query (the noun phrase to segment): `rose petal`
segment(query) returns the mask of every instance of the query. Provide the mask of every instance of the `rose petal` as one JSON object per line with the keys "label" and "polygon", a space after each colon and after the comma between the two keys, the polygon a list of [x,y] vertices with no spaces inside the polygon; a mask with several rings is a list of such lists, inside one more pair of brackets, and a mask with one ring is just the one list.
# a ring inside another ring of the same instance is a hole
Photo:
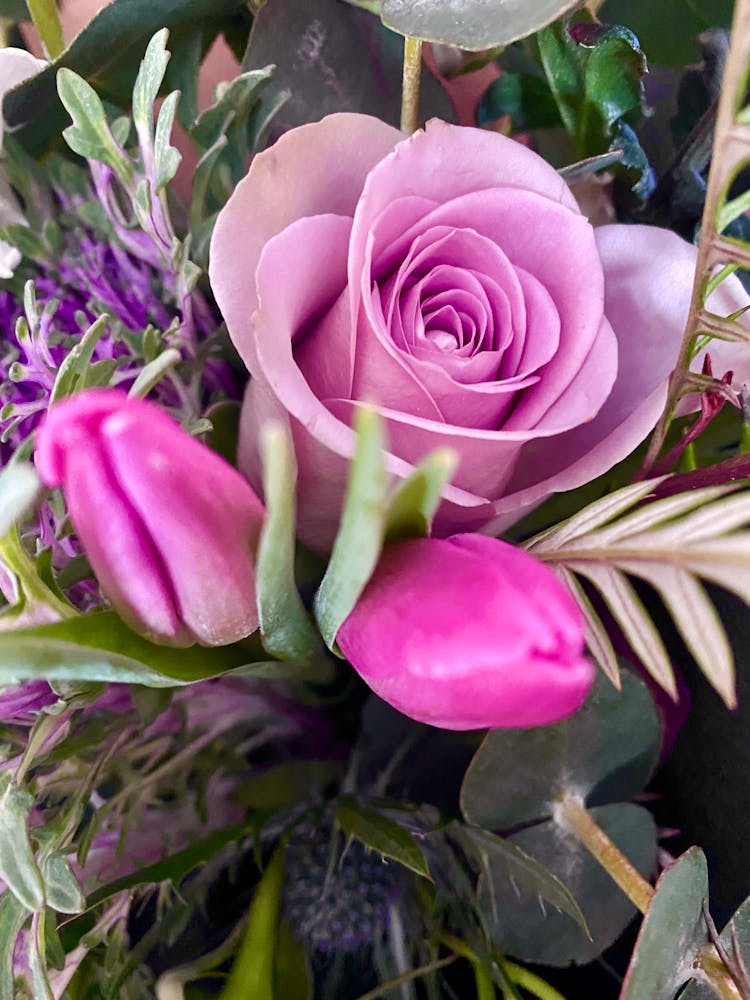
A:
{"label": "rose petal", "polygon": [[[298,219],[322,214],[353,215],[367,172],[402,140],[402,133],[378,119],[356,114],[342,113],[289,131],[270,148],[255,157],[247,175],[236,188],[217,221],[211,241],[209,272],[212,288],[233,340],[241,356],[246,360],[250,318],[257,306],[254,276],[264,247],[271,238]],[[345,172],[331,168],[340,161],[346,164]]]}

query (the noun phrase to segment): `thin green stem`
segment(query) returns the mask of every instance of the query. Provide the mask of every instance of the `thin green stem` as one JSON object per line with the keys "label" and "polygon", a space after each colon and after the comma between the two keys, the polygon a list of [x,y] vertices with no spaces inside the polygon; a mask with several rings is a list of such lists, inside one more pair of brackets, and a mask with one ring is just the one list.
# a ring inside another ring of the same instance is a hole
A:
{"label": "thin green stem", "polygon": [[410,134],[416,131],[419,126],[419,100],[422,60],[422,40],[406,36],[404,42],[404,59],[402,88],[401,131]]}
{"label": "thin green stem", "polygon": [[530,993],[539,1000],[566,1000],[563,996],[547,982],[531,971],[504,959],[503,964],[503,970],[513,983]]}
{"label": "thin green stem", "polygon": [[29,12],[48,56],[53,61],[66,48],[56,0],[26,0]]}
{"label": "thin green stem", "polygon": [[452,954],[444,958],[411,970],[404,974],[382,983],[378,987],[359,996],[356,1000],[377,1000],[404,984],[425,976],[456,961],[458,955]]}

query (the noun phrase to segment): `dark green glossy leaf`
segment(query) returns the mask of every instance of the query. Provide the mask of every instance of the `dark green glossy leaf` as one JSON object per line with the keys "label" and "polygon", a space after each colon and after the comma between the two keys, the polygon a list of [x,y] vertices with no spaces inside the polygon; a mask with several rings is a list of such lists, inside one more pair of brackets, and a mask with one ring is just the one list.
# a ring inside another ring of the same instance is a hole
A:
{"label": "dark green glossy leaf", "polygon": [[630,122],[639,119],[642,99],[642,77],[646,69],[646,63],[635,35],[626,28],[606,25],[578,24],[570,28],[561,23],[545,29],[539,36],[539,50],[545,72],[562,120],[572,138],[579,156],[585,157],[606,152],[612,140],[616,124],[621,121]]}
{"label": "dark green glossy leaf", "polygon": [[0,633],[0,684],[14,684],[40,677],[50,680],[86,681],[143,684],[154,687],[163,687],[192,682],[233,669],[266,656],[252,639],[245,643],[208,649],[197,646],[181,649],[155,645],[130,630],[114,612],[96,612],[56,623]]}
{"label": "dark green glossy leaf", "polygon": [[647,996],[652,1000],[672,1000],[678,988],[690,978],[697,951],[707,942],[707,932],[702,910],[703,901],[708,897],[708,875],[705,855],[698,847],[692,847],[661,874],[656,884],[654,895],[644,918],[621,992],[621,1000],[642,1000]]}
{"label": "dark green glossy leaf", "polygon": [[510,127],[513,132],[558,127],[562,124],[558,108],[547,82],[537,76],[529,74],[504,73],[485,91],[477,110],[477,121],[481,126],[505,115],[510,116]]}
{"label": "dark green glossy leaf", "polygon": [[57,71],[65,66],[88,81],[102,98],[122,107],[129,107],[138,65],[150,38],[163,27],[175,30],[187,25],[195,33],[201,21],[210,27],[209,37],[203,37],[204,48],[221,28],[224,20],[242,8],[241,0],[114,0],[100,11],[62,54],[43,71],[8,94],[3,103],[4,116],[26,147],[36,155],[55,141],[67,123],[67,115],[56,97],[55,82]]}
{"label": "dark green glossy leaf", "polygon": [[730,27],[734,0],[661,0],[657,3],[652,0],[606,0],[598,14],[604,22],[625,24],[637,34],[647,58],[652,62],[679,69],[698,60],[700,52],[696,36],[710,27]]}
{"label": "dark green glossy leaf", "polygon": [[[493,942],[500,950],[522,960],[560,966],[572,963],[585,964],[597,957],[619,937],[637,911],[607,873],[574,836],[565,833],[553,822],[544,822],[513,835],[507,839],[535,859],[564,884],[580,906],[591,934],[591,938],[565,913],[541,901],[536,893],[505,870],[493,868],[480,879],[478,899]],[[591,810],[592,817],[644,876],[651,874],[656,854],[656,831],[652,816],[641,807],[630,804],[602,806]],[[652,999],[647,990],[638,1000]]]}
{"label": "dark green glossy leaf", "polygon": [[284,848],[277,848],[256,890],[249,910],[246,930],[239,952],[231,969],[228,981],[220,995],[220,1000],[247,1000],[251,997],[255,1000],[286,1000],[275,991],[274,970],[282,887],[284,878]]}
{"label": "dark green glossy leaf", "polygon": [[570,791],[598,803],[628,799],[642,790],[657,764],[661,738],[661,728],[656,710],[646,686],[629,672],[623,670],[621,692],[600,674],[585,705],[572,717],[554,725],[527,729],[490,731],[476,754],[466,774],[461,793],[461,809],[470,823],[490,829],[503,830],[550,815],[554,803]]}
{"label": "dark green glossy leaf", "polygon": [[577,6],[577,0],[460,0],[441,0],[440,4],[432,0],[383,0],[381,14],[384,23],[401,34],[454,46],[471,51],[478,51],[507,44],[532,34]]}
{"label": "dark green glossy leaf", "polygon": [[[274,119],[274,133],[320,119],[327,114],[344,111],[370,114],[398,127],[400,117],[403,40],[380,24],[371,14],[335,0],[273,0],[262,6],[255,18],[249,45],[243,64],[243,70],[260,70],[272,63],[276,66],[273,79],[263,96],[263,102],[276,100],[285,92],[289,98]],[[434,117],[452,120],[452,107],[443,89],[430,73],[424,73],[419,102],[423,119]]]}
{"label": "dark green glossy leaf", "polygon": [[335,815],[336,822],[346,835],[359,841],[367,848],[398,862],[423,877],[431,878],[427,862],[422,851],[412,836],[397,823],[370,809],[363,808],[354,799],[344,799],[337,804]]}

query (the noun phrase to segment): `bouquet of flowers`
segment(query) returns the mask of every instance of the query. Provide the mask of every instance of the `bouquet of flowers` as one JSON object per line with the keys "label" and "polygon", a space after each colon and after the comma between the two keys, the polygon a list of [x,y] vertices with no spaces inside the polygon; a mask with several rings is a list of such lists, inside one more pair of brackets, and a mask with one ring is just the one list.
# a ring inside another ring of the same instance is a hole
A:
{"label": "bouquet of flowers", "polygon": [[750,890],[746,774],[750,688],[750,0],[179,0],[0,0],[0,316],[0,1000],[376,1000],[581,1000],[750,999]]}

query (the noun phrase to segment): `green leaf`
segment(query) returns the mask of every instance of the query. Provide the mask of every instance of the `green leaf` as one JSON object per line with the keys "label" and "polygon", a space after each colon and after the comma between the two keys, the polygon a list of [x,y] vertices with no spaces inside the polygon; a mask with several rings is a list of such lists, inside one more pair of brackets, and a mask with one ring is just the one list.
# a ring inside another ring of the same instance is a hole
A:
{"label": "green leaf", "polygon": [[282,922],[278,936],[275,959],[274,996],[282,1000],[313,1000],[313,979],[310,961],[305,948],[296,938],[288,925]]}
{"label": "green leaf", "polygon": [[423,853],[412,836],[397,823],[379,813],[361,806],[353,799],[346,798],[338,802],[335,813],[335,821],[347,837],[356,839],[366,848],[398,862],[420,876],[431,879],[428,865]]}
{"label": "green leaf", "polygon": [[539,36],[539,49],[542,63],[562,120],[572,138],[579,156],[586,157],[607,151],[614,137],[617,123],[637,120],[640,115],[642,100],[642,78],[646,70],[646,62],[635,35],[625,27],[579,23],[572,28],[560,23],[544,29]]}
{"label": "green leaf", "polygon": [[122,108],[129,108],[139,61],[150,39],[163,27],[174,33],[183,26],[193,33],[204,27],[203,44],[207,46],[236,12],[243,8],[240,0],[114,0],[102,8],[59,57],[44,70],[6,95],[3,105],[5,119],[26,148],[36,156],[54,143],[65,125],[65,111],[56,99],[55,80],[58,69],[65,66],[87,80],[105,100]]}
{"label": "green leaf", "polygon": [[659,0],[658,4],[650,0],[606,0],[598,15],[604,22],[627,24],[638,36],[644,51],[651,62],[681,70],[686,64],[698,62],[701,54],[697,38],[700,33],[711,27],[730,27],[734,4],[732,0]]}
{"label": "green leaf", "polygon": [[440,502],[443,487],[450,481],[458,463],[458,456],[451,448],[440,448],[430,453],[415,468],[412,474],[399,485],[389,502],[386,523],[386,539],[390,541],[401,538],[429,536],[433,518]]}
{"label": "green leaf", "polygon": [[0,899],[0,1000],[14,1000],[16,993],[14,987],[14,957],[15,943],[19,933],[28,919],[29,912],[17,898],[10,892],[5,892]]}
{"label": "green leaf", "polygon": [[322,636],[329,649],[333,649],[337,632],[351,611],[375,568],[382,546],[385,524],[386,480],[382,421],[375,411],[363,407],[356,412],[357,444],[350,470],[341,522],[327,569],[314,600],[315,615]]}
{"label": "green leaf", "polygon": [[[576,839],[565,833],[553,822],[543,822],[510,836],[509,841],[535,859],[564,884],[578,903],[591,933],[591,937],[566,913],[540,902],[536,892],[500,868],[492,868],[481,876],[478,888],[478,902],[493,943],[498,949],[522,960],[549,965],[588,964],[617,940],[636,914],[636,909],[603,868]],[[643,875],[647,878],[653,869],[657,848],[656,827],[648,811],[633,804],[599,806],[591,811],[593,818]],[[639,995],[639,1000],[651,1000],[651,993],[647,990]]]}
{"label": "green leaf", "polygon": [[66,354],[58,370],[50,396],[49,405],[73,394],[81,388],[81,384],[86,373],[91,364],[96,347],[99,341],[108,331],[109,317],[103,314],[90,326],[71,349]]}
{"label": "green leaf", "polygon": [[277,942],[281,898],[284,876],[284,848],[277,848],[269,863],[257,888],[250,907],[245,935],[231,970],[227,984],[220,994],[220,1000],[247,1000],[251,997],[255,1000],[285,1000],[283,996],[276,995],[274,987],[274,961]]}
{"label": "green leaf", "polygon": [[554,874],[522,849],[518,844],[483,829],[454,824],[450,832],[479,859],[480,870],[490,882],[494,893],[500,884],[505,893],[508,884],[521,885],[541,901],[568,915],[589,935],[585,918],[574,896],[563,882]]}
{"label": "green leaf", "polygon": [[80,76],[63,66],[57,75],[57,88],[60,99],[73,120],[73,124],[63,130],[63,137],[73,151],[84,157],[96,160],[106,164],[121,178],[128,178],[133,168],[118,146],[108,124],[102,102],[94,89]]}
{"label": "green leaf", "polygon": [[692,847],[663,872],[656,883],[654,894],[642,924],[620,995],[623,1000],[640,1000],[647,996],[652,1000],[672,1000],[679,987],[692,977],[697,952],[707,943],[707,931],[701,906],[708,895],[708,878],[706,857],[698,847]]}
{"label": "green leaf", "polygon": [[154,143],[154,148],[156,175],[155,189],[157,194],[163,190],[176,174],[182,159],[181,153],[170,144],[170,140],[176,112],[180,96],[179,92],[175,91],[167,96],[160,109],[157,120]]}
{"label": "green leaf", "polygon": [[274,656],[289,660],[315,659],[324,653],[319,635],[299,596],[294,574],[296,510],[296,464],[291,437],[287,429],[279,424],[270,424],[263,428],[261,442],[264,495],[266,511],[257,558],[256,589],[261,632],[265,649]]}
{"label": "green leaf", "polygon": [[22,518],[35,502],[40,493],[42,487],[38,476],[32,464],[16,462],[8,464],[0,473],[0,537],[5,536],[10,529]]}
{"label": "green leaf", "polygon": [[326,760],[297,760],[290,763],[273,766],[256,777],[248,777],[235,794],[236,800],[253,810],[277,810],[289,807],[304,799],[315,798],[340,775],[341,767],[338,762]]}
{"label": "green leaf", "polygon": [[477,110],[477,121],[481,126],[505,115],[510,116],[510,125],[513,132],[560,127],[562,123],[559,110],[547,82],[534,74],[505,73],[493,82],[483,95]]}
{"label": "green leaf", "polygon": [[167,28],[161,28],[149,41],[139,67],[133,89],[132,102],[132,115],[136,128],[150,131],[153,126],[153,116],[154,102],[159,92],[171,54],[166,49],[169,32]]}
{"label": "green leaf", "polygon": [[405,35],[454,46],[471,51],[477,51],[504,45],[532,34],[577,6],[577,0],[534,0],[533,4],[525,0],[444,0],[438,4],[431,0],[383,0],[381,14],[384,23],[393,30]]}
{"label": "green leaf", "polygon": [[65,621],[0,633],[0,684],[10,685],[41,677],[49,681],[60,680],[142,684],[153,687],[166,687],[193,682],[234,669],[258,658],[259,651],[250,642],[208,649],[197,646],[181,649],[155,645],[132,632],[114,612],[103,611],[75,617]]}
{"label": "green leaf", "polygon": [[661,741],[661,728],[656,710],[646,686],[631,673],[623,670],[621,692],[600,674],[587,701],[581,710],[570,718],[550,726],[524,729],[491,731],[482,743],[466,773],[461,791],[461,810],[470,823],[490,829],[506,829],[551,815],[554,803],[570,790],[597,803],[629,798],[643,789],[657,763]]}
{"label": "green leaf", "polygon": [[42,865],[42,876],[44,883],[46,900],[49,906],[60,913],[73,914],[82,912],[85,907],[85,900],[79,884],[72,872],[68,862],[64,855],[58,852],[53,852],[44,861]]}
{"label": "green leaf", "polygon": [[28,831],[28,816],[35,802],[29,792],[15,785],[10,774],[6,772],[0,778],[2,793],[0,800],[0,877],[6,883],[13,894],[28,911],[40,911],[44,906],[45,900],[43,879],[35,858]]}

